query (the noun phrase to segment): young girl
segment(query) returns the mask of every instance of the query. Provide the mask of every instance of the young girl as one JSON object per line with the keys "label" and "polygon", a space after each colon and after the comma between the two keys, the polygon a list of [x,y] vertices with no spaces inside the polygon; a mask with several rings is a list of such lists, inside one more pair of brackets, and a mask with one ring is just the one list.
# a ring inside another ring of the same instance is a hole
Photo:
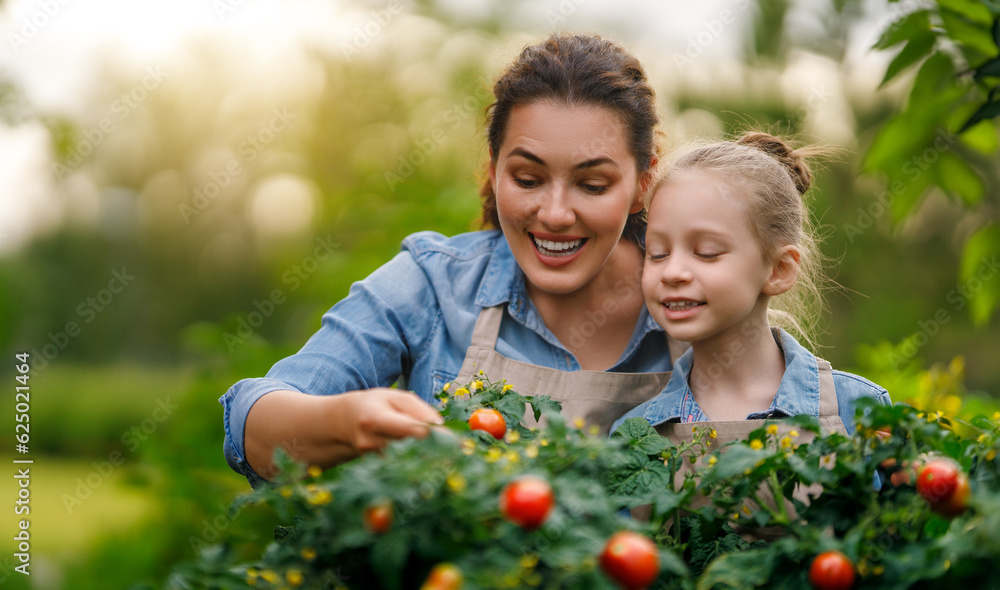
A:
{"label": "young girl", "polygon": [[691,343],[691,348],[676,361],[668,386],[656,397],[628,412],[612,428],[628,417],[643,416],[662,434],[676,441],[690,437],[692,421],[716,429],[719,442],[745,437],[766,419],[808,414],[819,418],[823,430],[853,431],[855,401],[868,396],[891,404],[886,390],[856,375],[832,370],[827,362],[816,358],[789,333],[771,324],[771,319],[806,338],[818,312],[818,250],[811,234],[803,197],[813,180],[802,152],[791,149],[780,139],[764,133],[750,133],[734,141],[696,147],[680,159],[654,189],[647,204],[648,224],[642,286],[649,313],[674,339]]}

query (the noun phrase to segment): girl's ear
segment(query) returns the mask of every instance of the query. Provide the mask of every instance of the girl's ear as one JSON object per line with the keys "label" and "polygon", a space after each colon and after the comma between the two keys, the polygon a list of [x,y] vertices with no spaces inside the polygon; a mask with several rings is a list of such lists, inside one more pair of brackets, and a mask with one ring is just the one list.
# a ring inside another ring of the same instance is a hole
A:
{"label": "girl's ear", "polygon": [[796,280],[800,265],[801,252],[795,245],[788,245],[779,249],[772,266],[770,275],[766,281],[762,290],[764,294],[771,296],[779,295],[791,289]]}

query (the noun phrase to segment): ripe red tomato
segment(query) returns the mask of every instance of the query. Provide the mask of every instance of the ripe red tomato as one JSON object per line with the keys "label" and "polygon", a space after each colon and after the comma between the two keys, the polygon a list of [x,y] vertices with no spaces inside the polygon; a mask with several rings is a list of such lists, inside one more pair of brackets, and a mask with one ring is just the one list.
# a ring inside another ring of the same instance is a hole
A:
{"label": "ripe red tomato", "polygon": [[460,569],[454,564],[445,562],[446,563],[440,563],[434,567],[419,590],[457,590],[461,587],[463,580],[463,575]]}
{"label": "ripe red tomato", "polygon": [[655,544],[645,536],[629,531],[620,531],[611,536],[606,543],[599,558],[601,568],[607,576],[621,587],[630,590],[640,590],[650,585],[660,573],[660,558]]}
{"label": "ripe red tomato", "polygon": [[506,431],[506,423],[501,413],[494,409],[486,408],[480,408],[473,412],[468,421],[469,425],[472,430],[481,430],[490,434],[497,439],[502,439]]}
{"label": "ripe red tomato", "polygon": [[501,512],[505,518],[527,530],[533,530],[539,528],[545,521],[549,515],[554,505],[554,493],[549,483],[540,477],[528,475],[520,477],[507,484],[502,491],[499,499]]}
{"label": "ripe red tomato", "polygon": [[929,461],[919,470],[916,483],[917,491],[928,503],[932,511],[947,517],[956,516],[965,510],[969,493],[969,485],[967,477],[952,460],[945,459],[934,459]]}
{"label": "ripe red tomato", "polygon": [[370,505],[366,508],[363,514],[364,524],[372,532],[381,534],[387,532],[391,527],[393,519],[393,512],[392,505],[388,502],[381,502]]}
{"label": "ripe red tomato", "polygon": [[855,578],[855,571],[854,566],[850,559],[839,551],[827,551],[816,556],[812,562],[809,572],[809,580],[813,588],[817,590],[848,590],[853,586]]}

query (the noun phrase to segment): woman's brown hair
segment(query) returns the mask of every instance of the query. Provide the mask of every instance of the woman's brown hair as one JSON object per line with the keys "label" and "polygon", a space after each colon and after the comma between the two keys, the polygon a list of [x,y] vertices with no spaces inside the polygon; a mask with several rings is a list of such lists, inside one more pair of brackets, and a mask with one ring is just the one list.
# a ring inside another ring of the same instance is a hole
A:
{"label": "woman's brown hair", "polygon": [[[542,42],[525,48],[514,62],[499,77],[493,87],[495,102],[488,107],[486,116],[487,136],[492,162],[495,163],[505,134],[511,111],[516,107],[546,100],[607,108],[615,112],[625,124],[627,143],[635,160],[639,175],[650,173],[658,155],[656,140],[659,119],[653,90],[639,61],[618,44],[595,35],[577,34],[553,34]],[[493,187],[487,178],[481,189],[483,227],[500,227]],[[641,244],[645,228],[644,214],[640,212],[629,216],[623,235]]]}

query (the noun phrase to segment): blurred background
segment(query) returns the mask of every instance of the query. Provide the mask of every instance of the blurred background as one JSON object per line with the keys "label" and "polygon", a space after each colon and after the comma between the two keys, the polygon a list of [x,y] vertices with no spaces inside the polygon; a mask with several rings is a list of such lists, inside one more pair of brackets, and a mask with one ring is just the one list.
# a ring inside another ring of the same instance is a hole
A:
{"label": "blurred background", "polygon": [[[655,84],[668,144],[759,127],[840,148],[822,167],[811,204],[825,235],[823,250],[835,263],[820,356],[886,385],[897,401],[909,400],[953,415],[993,409],[1000,391],[1000,340],[985,293],[1000,292],[994,258],[970,259],[967,245],[997,217],[996,125],[986,121],[963,146],[944,133],[933,151],[887,159],[894,137],[878,136],[907,104],[913,71],[880,85],[897,52],[871,49],[888,25],[927,3],[870,1],[716,0],[694,3],[623,0],[149,0],[2,0],[0,9],[0,245],[0,380],[5,408],[14,406],[15,352],[31,354],[31,577],[14,572],[15,486],[3,484],[0,583],[9,588],[124,588],[134,581],[161,581],[171,567],[227,534],[268,539],[273,516],[229,507],[249,485],[224,464],[220,396],[240,378],[262,375],[274,361],[297,350],[318,327],[320,316],[357,281],[394,256],[404,235],[423,229],[453,234],[477,228],[479,183],[487,160],[482,121],[493,77],[525,46],[552,31],[592,31],[614,38],[639,55]],[[15,460],[13,421],[5,418],[0,459]],[[904,184],[876,170],[896,165]]]}

